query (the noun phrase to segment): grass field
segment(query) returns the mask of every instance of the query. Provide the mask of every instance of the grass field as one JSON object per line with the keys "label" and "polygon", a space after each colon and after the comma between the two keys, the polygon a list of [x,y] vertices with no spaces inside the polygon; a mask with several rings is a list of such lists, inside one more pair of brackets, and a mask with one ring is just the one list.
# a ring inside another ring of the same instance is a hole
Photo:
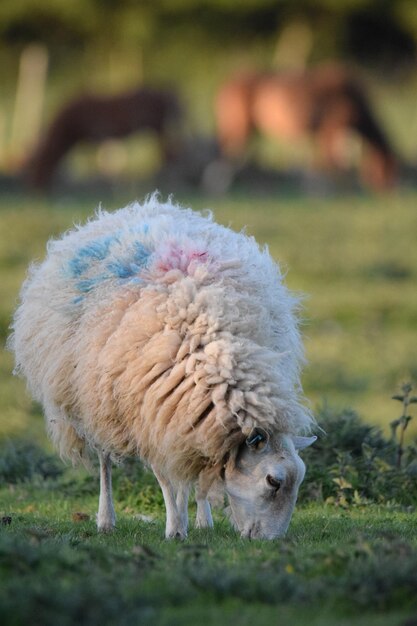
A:
{"label": "grass field", "polygon": [[[3,349],[12,312],[29,261],[43,258],[46,240],[91,214],[97,202],[61,200],[53,204],[25,198],[12,198],[0,201],[0,440],[31,442],[0,458],[0,517],[0,622],[8,625],[32,624],[195,624],[203,621],[207,624],[257,624],[378,625],[404,624],[412,615],[417,621],[417,518],[414,506],[405,506],[393,501],[379,503],[360,500],[346,507],[312,502],[298,506],[286,540],[270,543],[241,541],[220,512],[214,534],[192,530],[188,540],[180,545],[163,541],[163,509],[161,497],[150,474],[117,472],[115,489],[120,525],[113,536],[97,536],[93,527],[97,500],[97,478],[68,468],[64,470],[46,443],[40,409],[27,397],[23,382],[11,376],[12,356]],[[355,196],[344,198],[252,198],[236,196],[230,199],[177,198],[195,208],[213,208],[217,220],[240,230],[244,225],[285,267],[289,286],[304,293],[303,326],[308,363],[302,380],[314,412],[354,408],[368,424],[377,424],[388,434],[390,422],[399,416],[399,405],[390,399],[404,381],[416,382],[417,264],[417,194],[404,192],[383,197]],[[408,442],[416,435],[417,423],[414,418],[405,436]],[[153,516],[152,524],[134,518],[136,512]],[[110,210],[118,205],[114,198],[103,205]]]}

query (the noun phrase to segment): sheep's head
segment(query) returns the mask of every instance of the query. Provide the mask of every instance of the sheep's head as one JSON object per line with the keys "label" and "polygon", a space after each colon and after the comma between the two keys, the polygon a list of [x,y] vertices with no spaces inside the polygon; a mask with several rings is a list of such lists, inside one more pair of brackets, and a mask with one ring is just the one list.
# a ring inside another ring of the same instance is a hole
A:
{"label": "sheep's head", "polygon": [[305,473],[305,465],[299,456],[298,451],[312,444],[317,437],[296,437],[284,434],[269,436],[263,429],[255,428],[250,432],[245,441],[228,460],[224,473],[225,488],[228,495],[233,520],[242,537],[255,538],[274,539],[284,535],[289,525],[298,494],[298,490]]}

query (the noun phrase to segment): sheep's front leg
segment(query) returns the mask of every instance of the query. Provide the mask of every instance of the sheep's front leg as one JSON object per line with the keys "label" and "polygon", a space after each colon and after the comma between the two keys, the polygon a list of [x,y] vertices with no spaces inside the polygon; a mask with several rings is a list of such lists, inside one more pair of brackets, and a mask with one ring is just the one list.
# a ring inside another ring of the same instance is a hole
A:
{"label": "sheep's front leg", "polygon": [[197,486],[196,491],[196,499],[197,509],[195,521],[195,528],[213,528],[213,520],[211,512],[211,508],[209,503],[205,495],[201,495]]}
{"label": "sheep's front leg", "polygon": [[154,473],[160,485],[163,494],[166,510],[166,528],[165,535],[167,539],[174,538],[185,539],[187,535],[188,513],[184,513],[186,506],[188,506],[188,488],[180,487],[177,494],[171,482],[153,468]]}
{"label": "sheep's front leg", "polygon": [[196,499],[197,509],[195,521],[195,528],[213,528],[213,520],[211,512],[211,508],[209,503],[206,498]]}
{"label": "sheep's front leg", "polygon": [[213,520],[211,512],[211,508],[207,498],[208,491],[214,479],[210,475],[206,475],[204,472],[200,474],[195,490],[195,495],[197,507],[195,522],[195,528],[209,528],[213,527]]}
{"label": "sheep's front leg", "polygon": [[179,519],[181,528],[184,529],[184,536],[187,536],[188,524],[188,509],[189,489],[189,485],[185,484],[180,484],[177,490],[176,498],[176,502]]}
{"label": "sheep's front leg", "polygon": [[112,480],[111,476],[112,466],[110,455],[103,452],[99,452],[100,470],[100,488],[99,505],[97,517],[97,527],[99,532],[109,532],[115,527],[116,517],[114,509],[112,494]]}

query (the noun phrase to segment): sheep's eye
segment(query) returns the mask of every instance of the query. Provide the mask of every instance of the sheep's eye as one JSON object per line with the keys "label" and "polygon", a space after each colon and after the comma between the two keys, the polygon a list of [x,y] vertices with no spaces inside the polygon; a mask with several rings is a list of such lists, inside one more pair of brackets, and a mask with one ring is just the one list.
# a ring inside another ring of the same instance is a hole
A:
{"label": "sheep's eye", "polygon": [[259,429],[254,429],[247,438],[246,441],[247,446],[254,449],[259,449],[264,446],[267,440],[267,434]]}
{"label": "sheep's eye", "polygon": [[269,474],[266,476],[266,480],[270,487],[271,487],[276,491],[278,491],[280,489],[281,485],[281,481],[273,477],[273,476]]}

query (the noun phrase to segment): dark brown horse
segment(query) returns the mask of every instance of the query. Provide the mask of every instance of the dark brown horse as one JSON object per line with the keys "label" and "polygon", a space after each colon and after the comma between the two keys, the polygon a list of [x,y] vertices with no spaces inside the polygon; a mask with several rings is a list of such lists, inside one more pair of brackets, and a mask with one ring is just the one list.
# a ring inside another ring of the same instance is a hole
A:
{"label": "dark brown horse", "polygon": [[365,183],[375,189],[387,189],[395,183],[397,166],[394,152],[373,113],[363,88],[347,69],[337,65],[324,65],[312,70],[298,73],[265,73],[241,75],[231,79],[223,85],[217,96],[215,108],[219,143],[224,154],[230,157],[236,157],[243,152],[253,131],[257,131],[276,138],[296,139],[308,134],[318,144],[321,166],[328,170],[343,168],[340,156],[340,140],[344,140],[348,133],[356,132],[364,142],[364,154],[360,164],[361,176]]}
{"label": "dark brown horse", "polygon": [[30,156],[24,169],[24,178],[31,187],[42,189],[47,188],[62,158],[77,144],[84,142],[97,142],[107,139],[125,137],[135,132],[147,129],[155,132],[159,140],[163,156],[167,160],[175,154],[176,148],[174,144],[175,133],[178,134],[182,116],[180,105],[174,93],[150,88],[141,88],[120,95],[110,96],[84,95],[70,101],[59,111],[36,148]]}

